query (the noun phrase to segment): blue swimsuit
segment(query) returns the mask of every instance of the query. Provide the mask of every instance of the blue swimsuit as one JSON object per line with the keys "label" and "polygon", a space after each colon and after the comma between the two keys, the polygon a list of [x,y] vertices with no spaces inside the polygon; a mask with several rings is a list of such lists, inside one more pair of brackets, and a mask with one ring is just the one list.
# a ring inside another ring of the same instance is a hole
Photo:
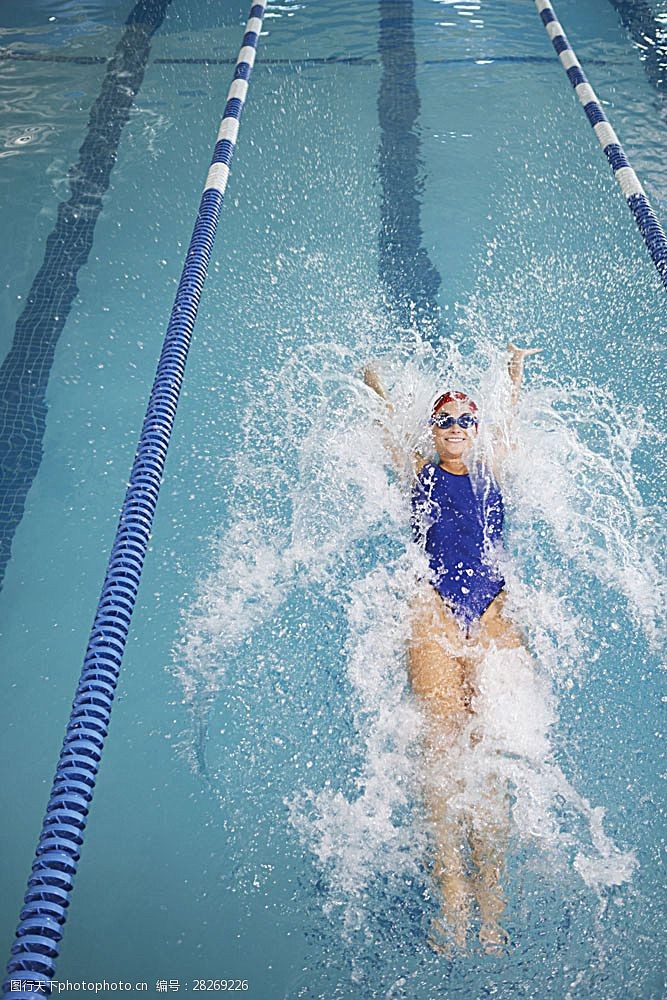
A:
{"label": "blue swimsuit", "polygon": [[414,537],[426,550],[431,568],[430,582],[453,611],[461,624],[469,631],[470,626],[480,618],[491,602],[502,590],[505,582],[498,568],[495,550],[501,545],[504,514],[502,495],[493,477],[485,469],[475,479],[475,489],[468,474],[458,475],[445,471],[438,465],[426,464],[417,477],[412,494],[412,521]]}

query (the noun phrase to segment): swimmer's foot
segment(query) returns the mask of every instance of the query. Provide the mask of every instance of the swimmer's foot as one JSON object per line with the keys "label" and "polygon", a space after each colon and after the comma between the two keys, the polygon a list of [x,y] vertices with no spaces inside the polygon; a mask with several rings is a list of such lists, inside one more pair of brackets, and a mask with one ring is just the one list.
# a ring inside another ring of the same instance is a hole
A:
{"label": "swimmer's foot", "polygon": [[510,943],[509,935],[500,922],[503,916],[506,906],[503,890],[500,880],[500,865],[489,863],[491,859],[487,858],[487,868],[475,879],[476,895],[480,913],[481,925],[478,936],[484,951],[487,955],[501,956],[505,954]]}
{"label": "swimmer's foot", "polygon": [[488,921],[482,923],[479,933],[479,940],[484,950],[485,954],[495,956],[502,956],[506,954],[510,944],[510,937],[507,931],[496,921]]}
{"label": "swimmer's foot", "polygon": [[461,926],[452,928],[443,916],[433,918],[427,940],[430,947],[437,953],[449,959],[453,958],[456,952],[465,952],[466,944],[467,926]]}
{"label": "swimmer's foot", "polygon": [[458,847],[443,837],[442,844],[442,851],[437,857],[434,865],[433,874],[440,890],[441,898],[440,913],[432,920],[429,943],[432,948],[442,954],[451,957],[454,951],[465,951],[470,915],[471,892],[468,877],[463,867]]}

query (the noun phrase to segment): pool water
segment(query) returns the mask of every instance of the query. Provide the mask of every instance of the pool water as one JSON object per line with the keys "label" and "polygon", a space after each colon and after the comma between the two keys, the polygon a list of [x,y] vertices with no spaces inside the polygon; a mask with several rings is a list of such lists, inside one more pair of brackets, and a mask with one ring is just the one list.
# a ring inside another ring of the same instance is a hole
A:
{"label": "pool water", "polygon": [[[663,832],[658,773],[662,750],[661,646],[664,634],[661,392],[665,326],[663,288],[531,2],[447,2],[381,3],[285,2],[268,7],[212,263],[201,306],[149,551],[57,969],[58,980],[142,982],[242,979],[252,997],[656,997],[662,996]],[[150,388],[247,12],[240,4],[171,1],[150,46],[76,293],[46,373],[47,418],[41,449],[36,427],[27,438],[33,476],[22,516],[15,519],[0,595],[6,807],[1,923],[9,951]],[[467,952],[443,959],[425,941],[438,902],[428,869],[429,835],[420,800],[419,714],[405,682],[406,607],[419,559],[409,541],[409,497],[382,448],[384,412],[358,375],[372,358],[396,403],[396,424],[406,445],[420,438],[429,402],[443,385],[462,387],[479,399],[485,428],[509,420],[503,349],[509,339],[544,348],[528,367],[506,479],[508,610],[525,635],[532,657],[487,658],[481,676],[482,752],[455,759],[470,809],[490,772],[510,784],[513,818],[504,879],[511,946],[504,958],[483,955],[472,927]],[[7,357],[87,128],[130,3],[44,1],[3,4],[0,49],[41,58],[0,58],[4,218],[0,360]],[[595,0],[560,0],[558,15],[660,218],[667,214],[663,97],[614,5]],[[651,7],[658,42],[664,4]]]}

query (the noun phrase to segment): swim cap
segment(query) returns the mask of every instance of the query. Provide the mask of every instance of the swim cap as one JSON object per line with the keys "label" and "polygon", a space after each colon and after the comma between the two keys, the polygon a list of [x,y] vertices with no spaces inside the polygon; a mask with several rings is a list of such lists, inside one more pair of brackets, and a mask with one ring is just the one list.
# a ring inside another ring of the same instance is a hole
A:
{"label": "swim cap", "polygon": [[448,391],[437,398],[432,408],[432,416],[435,416],[438,410],[447,403],[458,402],[467,403],[471,412],[475,413],[478,408],[474,401],[465,393],[460,391],[452,392]]}

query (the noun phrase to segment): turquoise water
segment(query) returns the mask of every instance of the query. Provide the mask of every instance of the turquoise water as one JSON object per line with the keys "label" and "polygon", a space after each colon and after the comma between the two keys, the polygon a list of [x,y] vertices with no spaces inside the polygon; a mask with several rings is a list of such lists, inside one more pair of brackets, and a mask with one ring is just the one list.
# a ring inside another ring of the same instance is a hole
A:
{"label": "turquoise water", "polygon": [[[322,0],[270,6],[193,346],[153,534],[58,967],[58,979],[144,981],[246,978],[253,997],[659,997],[664,875],[660,865],[661,598],[656,593],[662,518],[660,374],[665,331],[663,289],[531,3],[415,3],[422,243],[441,278],[442,335],[429,340],[389,319],[378,274],[378,239],[383,193],[378,167],[379,24],[376,7]],[[122,138],[92,250],[50,371],[45,451],[16,534],[0,598],[6,790],[2,925],[9,950],[151,382],[231,73],[229,64],[194,65],[156,60],[236,57],[246,8],[174,2],[153,42],[143,82]],[[512,950],[501,960],[470,949],[450,963],[427,948],[424,931],[436,905],[423,860],[428,843],[417,788],[416,714],[404,680],[405,601],[413,562],[407,540],[405,493],[384,463],[377,411],[357,372],[373,356],[391,389],[405,438],[416,435],[430,395],[450,380],[476,394],[490,420],[506,415],[501,351],[509,337],[545,348],[530,371],[518,419],[519,446],[508,474],[508,573],[515,617],[535,657],[532,676],[517,662],[488,663],[488,691],[510,676],[517,715],[509,735],[491,709],[484,717],[513,786],[515,817],[506,881]],[[2,61],[1,65],[4,219],[0,352],[5,353],[50,232],[104,75],[105,64]],[[666,216],[664,109],[610,4],[569,0],[556,10],[659,215]],[[108,57],[130,8],[125,4],[4,4],[2,45],[31,52]],[[304,62],[330,56],[359,57],[361,64]]]}

